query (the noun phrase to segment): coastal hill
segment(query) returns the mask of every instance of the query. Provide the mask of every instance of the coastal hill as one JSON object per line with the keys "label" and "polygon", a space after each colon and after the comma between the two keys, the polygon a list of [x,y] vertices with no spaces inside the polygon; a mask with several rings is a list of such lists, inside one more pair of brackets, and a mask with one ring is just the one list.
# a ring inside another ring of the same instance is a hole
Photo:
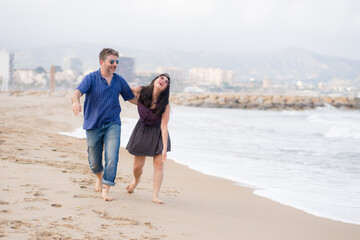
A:
{"label": "coastal hill", "polygon": [[[149,51],[125,48],[118,46],[108,46],[114,48],[124,55],[135,58],[136,70],[141,71],[153,71],[159,66],[179,67],[188,70],[195,67],[202,68],[221,68],[227,70],[234,71],[236,76],[236,81],[241,82],[253,79],[261,81],[265,78],[269,78],[275,83],[288,83],[296,81],[300,81],[312,83],[335,81],[347,81],[355,85],[360,85],[360,61],[331,56],[320,55],[303,49],[295,48],[288,48],[271,51],[236,53],[196,52],[190,52],[168,49],[157,51]],[[89,69],[97,69],[99,65],[97,57],[99,52],[103,47],[102,45],[86,44],[68,44],[49,46],[27,49],[10,49],[14,54],[14,68],[35,68],[39,66],[49,69],[51,65],[57,65],[62,66],[65,57],[76,57],[82,60],[84,70]]]}

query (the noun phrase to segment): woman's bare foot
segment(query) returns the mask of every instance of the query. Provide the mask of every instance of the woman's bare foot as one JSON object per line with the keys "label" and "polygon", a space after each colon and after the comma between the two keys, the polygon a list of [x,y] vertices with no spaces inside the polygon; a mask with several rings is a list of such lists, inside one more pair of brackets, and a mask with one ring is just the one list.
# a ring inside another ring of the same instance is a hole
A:
{"label": "woman's bare foot", "polygon": [[153,198],[152,200],[154,203],[161,204],[165,204],[165,202],[157,198]]}
{"label": "woman's bare foot", "polygon": [[106,185],[104,185],[102,189],[102,198],[106,201],[110,201],[114,200],[113,198],[109,196],[109,192],[110,186]]}
{"label": "woman's bare foot", "polygon": [[126,188],[128,192],[129,193],[133,193],[135,189],[138,184],[138,181],[133,180]]}

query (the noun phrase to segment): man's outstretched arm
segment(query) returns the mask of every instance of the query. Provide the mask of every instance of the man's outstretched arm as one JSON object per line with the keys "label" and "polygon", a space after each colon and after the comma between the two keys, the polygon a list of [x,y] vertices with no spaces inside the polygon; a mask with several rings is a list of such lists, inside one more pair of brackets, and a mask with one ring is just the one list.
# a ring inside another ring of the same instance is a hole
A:
{"label": "man's outstretched arm", "polygon": [[75,89],[73,94],[71,98],[72,104],[72,110],[74,113],[76,117],[81,111],[81,109],[80,98],[82,94],[81,93],[78,89]]}

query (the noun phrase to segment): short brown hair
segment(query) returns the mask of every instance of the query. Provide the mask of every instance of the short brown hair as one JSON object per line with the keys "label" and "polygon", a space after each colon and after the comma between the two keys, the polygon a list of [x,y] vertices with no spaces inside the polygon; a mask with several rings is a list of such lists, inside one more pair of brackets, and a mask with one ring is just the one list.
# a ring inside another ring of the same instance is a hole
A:
{"label": "short brown hair", "polygon": [[100,52],[99,56],[99,60],[103,60],[103,61],[105,60],[107,56],[112,55],[119,57],[119,55],[118,51],[115,50],[110,48],[102,48],[104,49]]}

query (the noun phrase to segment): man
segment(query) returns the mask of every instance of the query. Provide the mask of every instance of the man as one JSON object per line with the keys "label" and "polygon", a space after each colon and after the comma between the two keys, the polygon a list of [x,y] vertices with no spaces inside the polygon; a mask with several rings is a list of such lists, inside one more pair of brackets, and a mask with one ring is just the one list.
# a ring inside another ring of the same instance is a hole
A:
{"label": "man", "polygon": [[[120,142],[121,127],[120,114],[121,109],[119,101],[119,94],[126,101],[136,103],[136,100],[128,84],[122,77],[115,73],[117,67],[119,54],[114,50],[109,48],[105,48],[99,53],[100,69],[85,76],[83,80],[75,90],[72,96],[72,109],[76,117],[81,112],[80,97],[84,94],[86,94],[84,105],[84,120],[83,127],[86,131],[88,151],[88,159],[91,170],[96,175],[95,192],[102,192],[102,198],[106,201],[114,200],[109,195],[110,186],[114,186],[116,176]],[[102,162],[103,150],[104,148],[105,164],[104,168]]]}

